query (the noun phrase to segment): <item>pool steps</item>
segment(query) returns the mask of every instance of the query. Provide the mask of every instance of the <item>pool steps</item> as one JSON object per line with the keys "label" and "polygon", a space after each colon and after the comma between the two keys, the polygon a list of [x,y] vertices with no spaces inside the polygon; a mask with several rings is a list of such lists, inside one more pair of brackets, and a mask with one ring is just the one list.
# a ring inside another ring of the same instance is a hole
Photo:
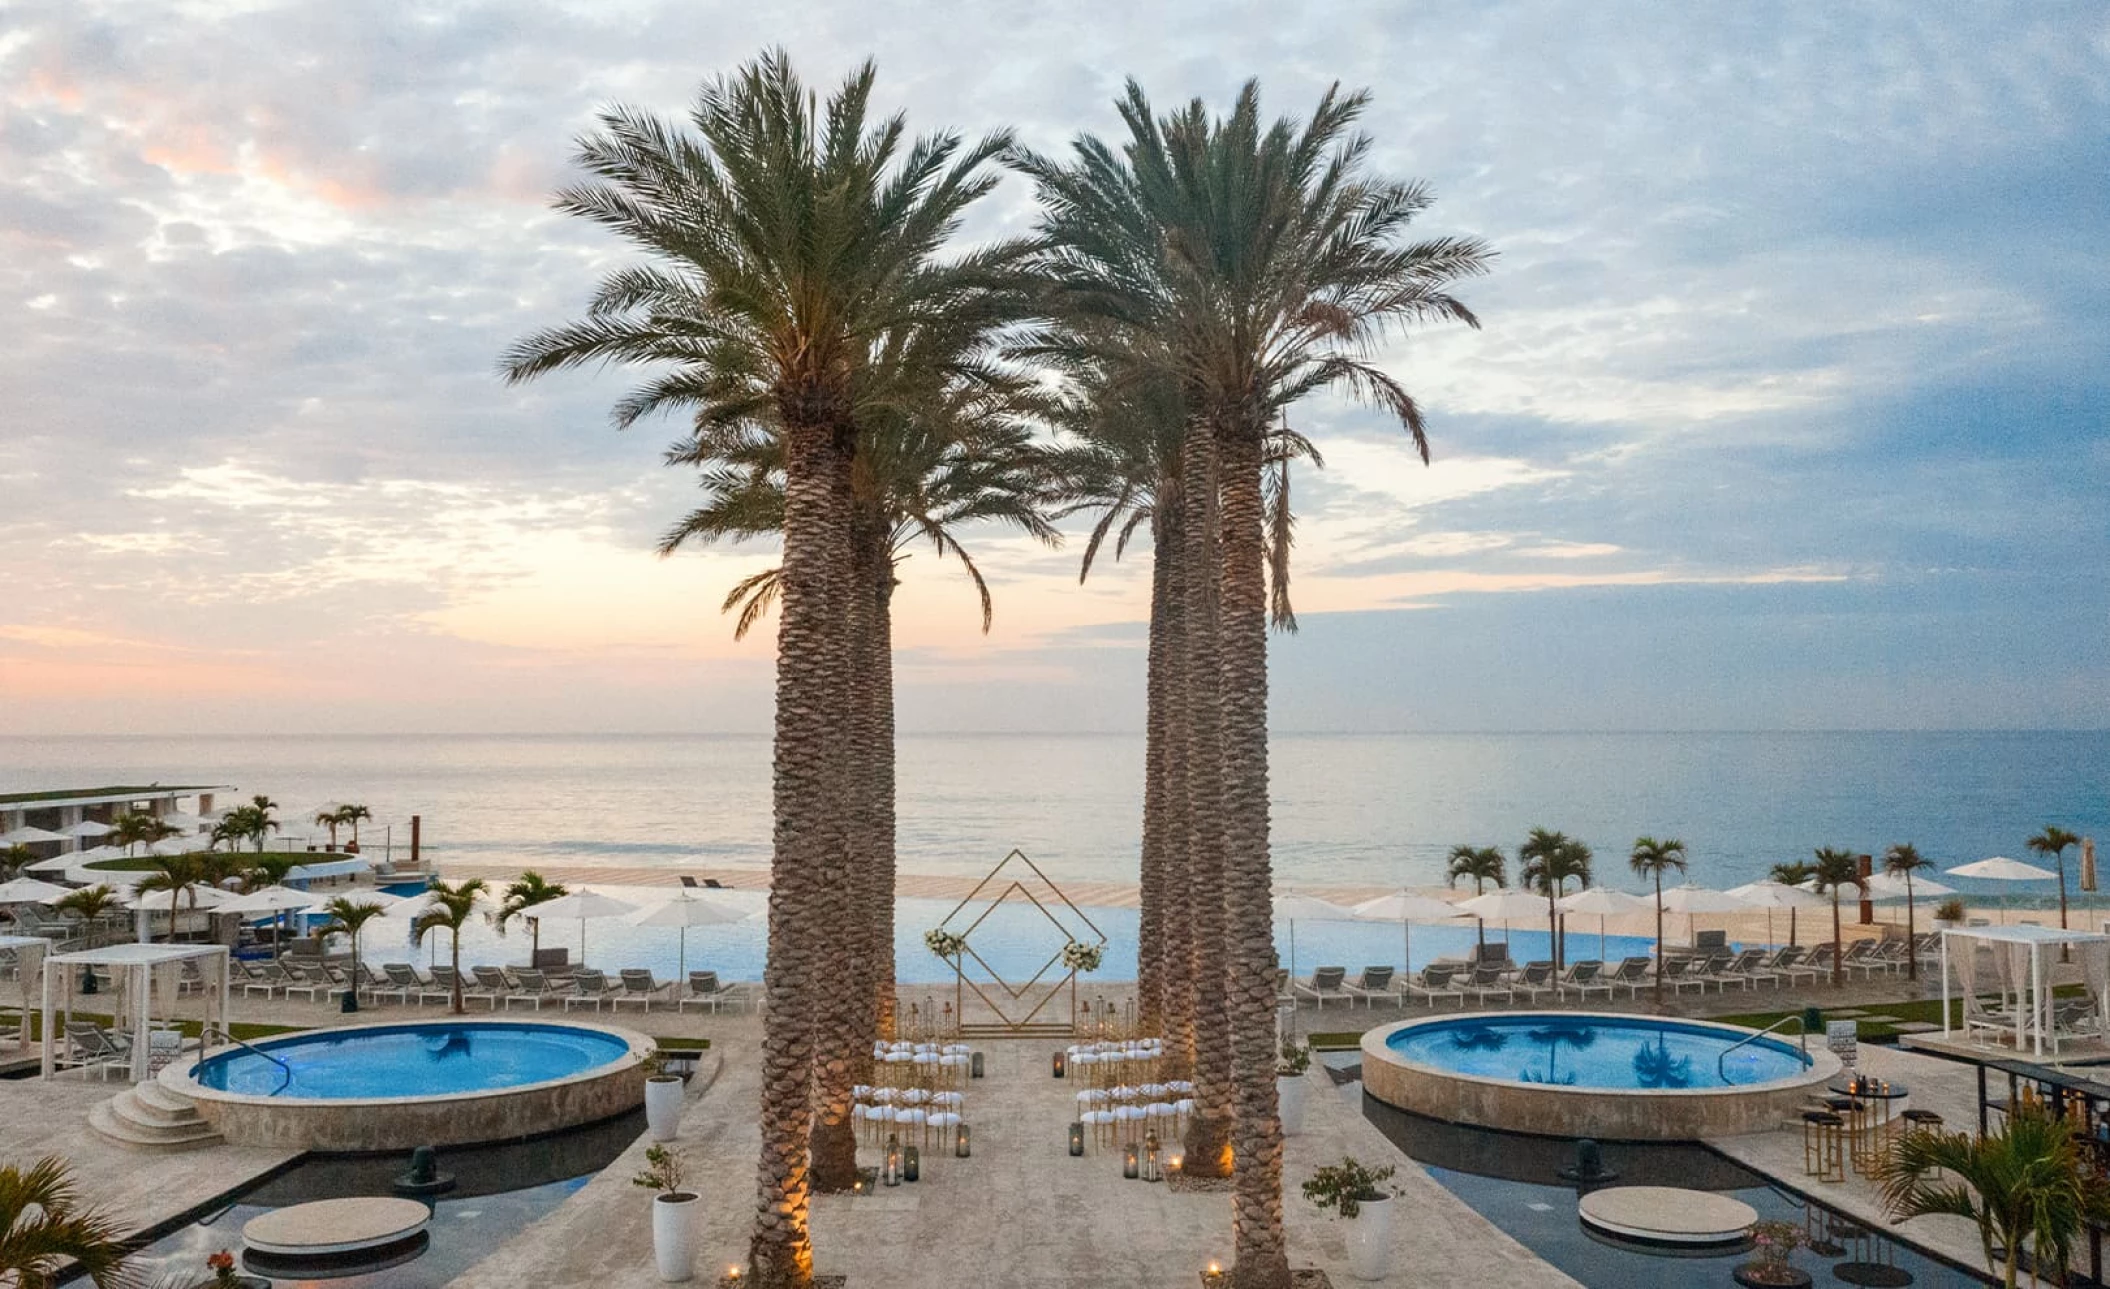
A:
{"label": "pool steps", "polygon": [[222,1143],[222,1135],[200,1116],[193,1101],[153,1080],[128,1089],[90,1108],[88,1124],[100,1136],[131,1148],[164,1152],[186,1150]]}

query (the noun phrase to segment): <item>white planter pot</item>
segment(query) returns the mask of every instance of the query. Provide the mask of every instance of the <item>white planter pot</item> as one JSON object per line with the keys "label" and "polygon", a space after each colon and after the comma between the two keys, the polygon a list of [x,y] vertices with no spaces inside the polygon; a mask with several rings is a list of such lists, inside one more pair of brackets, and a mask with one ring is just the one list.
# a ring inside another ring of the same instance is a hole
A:
{"label": "white planter pot", "polygon": [[701,1199],[696,1194],[683,1192],[659,1194],[654,1200],[652,1221],[654,1252],[660,1279],[666,1282],[684,1282],[692,1279],[695,1254],[695,1216]]}
{"label": "white planter pot", "polygon": [[1394,1201],[1389,1198],[1360,1201],[1357,1216],[1348,1222],[1347,1242],[1351,1275],[1360,1280],[1377,1282],[1388,1275],[1391,1252],[1391,1212]]}
{"label": "white planter pot", "polygon": [[1301,1135],[1304,1129],[1309,1085],[1303,1076],[1278,1076],[1277,1083],[1279,1115],[1282,1131],[1285,1136]]}
{"label": "white planter pot", "polygon": [[669,1142],[677,1137],[685,1094],[685,1083],[677,1076],[655,1076],[647,1079],[645,1086],[645,1105],[649,1134],[654,1142]]}

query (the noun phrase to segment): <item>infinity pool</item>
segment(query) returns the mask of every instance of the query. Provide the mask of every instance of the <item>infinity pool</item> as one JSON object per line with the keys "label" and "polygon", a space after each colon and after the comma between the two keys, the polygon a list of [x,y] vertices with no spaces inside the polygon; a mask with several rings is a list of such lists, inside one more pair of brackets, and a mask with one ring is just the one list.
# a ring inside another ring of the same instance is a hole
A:
{"label": "infinity pool", "polygon": [[1458,1074],[1553,1086],[1632,1090],[1738,1087],[1792,1077],[1806,1067],[1800,1051],[1792,1044],[1717,1027],[1642,1018],[1567,1017],[1544,1013],[1532,1015],[1476,1015],[1414,1026],[1391,1034],[1386,1045],[1401,1058]]}
{"label": "infinity pool", "polygon": [[[195,1069],[195,1082],[205,1088],[242,1095],[331,1100],[436,1096],[488,1091],[566,1079],[622,1058],[631,1046],[617,1034],[554,1024],[482,1022],[468,1025],[379,1026],[291,1037],[254,1044],[263,1054],[242,1049],[209,1058]],[[290,1082],[278,1061],[291,1068]]]}

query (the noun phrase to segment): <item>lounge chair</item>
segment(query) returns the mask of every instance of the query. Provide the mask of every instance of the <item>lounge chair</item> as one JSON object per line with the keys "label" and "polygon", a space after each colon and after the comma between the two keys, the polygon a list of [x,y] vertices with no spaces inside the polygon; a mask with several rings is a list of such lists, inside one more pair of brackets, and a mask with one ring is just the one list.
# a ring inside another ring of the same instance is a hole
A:
{"label": "lounge chair", "polygon": [[500,1003],[509,1003],[516,990],[515,985],[502,968],[490,965],[476,965],[471,968],[480,994],[487,996],[492,1000],[492,1010],[496,1010]]}
{"label": "lounge chair", "polygon": [[360,965],[361,991],[370,999],[377,1002],[390,997],[408,1005],[412,987],[401,984],[385,973],[362,961]]}
{"label": "lounge chair", "polygon": [[1274,988],[1277,1004],[1287,1001],[1294,1002],[1294,996],[1288,969],[1277,967],[1275,971],[1275,981]]}
{"label": "lounge chair", "polygon": [[1764,970],[1783,979],[1788,987],[1794,987],[1798,981],[1805,980],[1813,982],[1822,974],[1808,964],[1806,950],[1800,945],[1788,945],[1782,947],[1764,961]]}
{"label": "lounge chair", "polygon": [[1816,946],[1809,954],[1804,964],[1805,969],[1812,974],[1813,979],[1829,979],[1834,973],[1834,962],[1832,946],[1828,943]]}
{"label": "lounge chair", "polygon": [[638,1004],[642,1010],[649,1011],[652,1004],[669,986],[656,981],[649,969],[623,969],[619,971],[621,991],[611,996],[611,1007],[618,1012],[623,1002],[633,1002]]}
{"label": "lounge chair", "polygon": [[1389,966],[1367,966],[1356,980],[1344,983],[1343,988],[1352,998],[1359,997],[1365,999],[1367,1007],[1373,1007],[1376,1000],[1381,997],[1389,1002],[1396,1003],[1398,999],[1391,986],[1395,970]]}
{"label": "lounge chair", "polygon": [[[472,967],[470,976],[458,979],[465,1008],[469,999],[484,998],[490,1005],[490,1009],[496,1011],[499,998],[474,979]],[[457,982],[457,974],[451,966],[435,966],[430,969],[434,984],[439,990],[447,991],[445,996],[451,1001],[453,989]]]}
{"label": "lounge chair", "polygon": [[591,1004],[597,1012],[603,1000],[612,998],[620,991],[620,987],[610,983],[601,971],[582,967],[575,971],[573,978],[573,992],[563,998],[564,1010],[569,1011],[574,1005]]}
{"label": "lounge chair", "polygon": [[1847,972],[1860,972],[1865,980],[1878,972],[1888,973],[1894,969],[1893,964],[1878,955],[1878,942],[1862,938],[1849,945],[1841,961]]}
{"label": "lounge chair", "polygon": [[305,966],[295,963],[288,962],[281,965],[288,979],[283,986],[284,994],[289,998],[296,993],[303,994],[312,1002],[320,995],[326,995],[335,983],[317,966]]}
{"label": "lounge chair", "polygon": [[1564,996],[1571,990],[1580,998],[1586,1000],[1592,991],[1602,991],[1609,1000],[1613,996],[1615,984],[1601,977],[1603,966],[1602,961],[1585,959],[1571,962],[1555,983],[1557,996]]}
{"label": "lounge chair", "polygon": [[679,876],[679,881],[684,888],[693,889],[699,888],[699,883],[695,877],[683,874]]}
{"label": "lounge chair", "polygon": [[1740,951],[1731,962],[1717,974],[1721,979],[1739,981],[1747,991],[1760,983],[1769,983],[1777,986],[1780,982],[1780,977],[1765,967],[1766,952],[1762,949],[1753,948]]}
{"label": "lounge chair", "polygon": [[239,964],[242,973],[241,986],[245,997],[255,993],[260,993],[269,998],[284,988],[292,980],[275,961],[256,964]]}
{"label": "lounge chair", "polygon": [[684,1011],[688,1005],[706,1006],[715,1013],[721,1005],[744,1006],[744,1000],[736,990],[723,984],[716,971],[701,970],[688,972],[688,990],[676,999],[678,1013]]}
{"label": "lounge chair", "polygon": [[1526,963],[1508,982],[1511,991],[1525,993],[1527,1002],[1536,1003],[1538,996],[1543,993],[1558,993],[1558,983],[1555,977],[1554,965],[1549,959]]}
{"label": "lounge chair", "polygon": [[557,995],[556,990],[543,971],[532,968],[516,968],[514,974],[518,981],[518,985],[506,995],[504,1002],[508,1010],[515,1001],[530,1001],[538,1012],[543,1000]]}
{"label": "lounge chair", "polygon": [[1652,986],[1654,960],[1644,955],[1624,957],[1610,975],[1600,974],[1599,979],[1611,986],[1628,988],[1630,999],[1637,997],[1642,988]]}
{"label": "lounge chair", "polygon": [[421,977],[413,965],[405,963],[385,963],[382,968],[392,985],[402,991],[406,1002],[413,1000],[421,1006],[429,999],[438,998],[451,1001],[451,995],[448,991],[432,986]]}
{"label": "lounge chair", "polygon": [[1492,966],[1505,970],[1513,968],[1515,964],[1510,958],[1507,944],[1502,942],[1491,942],[1482,944],[1475,944],[1469,952],[1465,962],[1468,967]]}
{"label": "lounge chair", "polygon": [[1680,993],[1687,987],[1692,987],[1703,994],[1708,983],[1705,977],[1694,970],[1695,963],[1690,959],[1670,957],[1661,961],[1661,982],[1675,994]]}
{"label": "lounge chair", "polygon": [[1498,966],[1482,965],[1473,968],[1463,984],[1465,991],[1477,999],[1484,1001],[1498,996],[1506,1002],[1514,1002],[1514,991],[1507,978],[1508,973]]}
{"label": "lounge chair", "polygon": [[1338,966],[1326,966],[1315,969],[1310,980],[1297,982],[1293,987],[1295,993],[1313,998],[1322,1010],[1327,998],[1340,998],[1352,1005],[1353,998],[1344,987],[1346,968]]}
{"label": "lounge chair", "polygon": [[129,1037],[86,1022],[68,1022],[65,1027],[68,1055],[64,1063],[70,1066],[93,1069],[105,1080],[112,1068],[129,1070],[131,1058],[131,1043]]}
{"label": "lounge chair", "polygon": [[1416,975],[1405,978],[1404,989],[1407,997],[1424,999],[1433,1007],[1438,998],[1456,997],[1462,1010],[1465,1004],[1466,992],[1455,980],[1464,969],[1454,965],[1431,964]]}

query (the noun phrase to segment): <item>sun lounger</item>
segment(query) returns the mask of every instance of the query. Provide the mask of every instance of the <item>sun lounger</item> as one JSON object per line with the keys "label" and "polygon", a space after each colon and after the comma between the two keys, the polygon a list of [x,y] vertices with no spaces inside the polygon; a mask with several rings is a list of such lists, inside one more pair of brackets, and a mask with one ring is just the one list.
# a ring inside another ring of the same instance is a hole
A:
{"label": "sun lounger", "polygon": [[[473,966],[470,975],[459,979],[460,991],[465,1007],[469,1000],[481,998],[488,1002],[491,1011],[495,1011],[500,997],[491,993],[488,988],[475,980]],[[451,967],[436,965],[430,969],[435,986],[446,991],[450,1002],[453,995],[452,991],[457,982],[457,975]]]}
{"label": "sun lounger", "polygon": [[555,988],[544,973],[536,968],[515,968],[514,974],[518,983],[505,997],[504,1002],[507,1009],[516,1001],[530,1002],[538,1012],[543,1000],[556,996]]}
{"label": "sun lounger", "polygon": [[688,1005],[707,1007],[715,1013],[721,1006],[744,1006],[745,999],[734,989],[723,984],[716,971],[701,970],[688,972],[688,989],[677,998],[677,1012],[685,1011]]}
{"label": "sun lounger", "polygon": [[1681,993],[1685,987],[1692,987],[1703,994],[1707,985],[1706,979],[1692,970],[1694,964],[1691,959],[1667,958],[1661,962],[1661,984],[1676,993]]}
{"label": "sun lounger", "polygon": [[275,996],[291,980],[277,963],[266,962],[257,964],[240,964],[242,974],[240,982],[244,996],[260,993],[267,997]]}
{"label": "sun lounger", "polygon": [[1889,967],[1875,956],[1876,941],[1861,939],[1849,944],[1840,960],[1842,966],[1849,975],[1858,972],[1865,979],[1870,978],[1879,971],[1887,972]]}
{"label": "sun lounger", "polygon": [[479,993],[492,999],[492,1009],[496,1010],[500,1003],[509,1003],[516,987],[500,967],[489,965],[476,965],[471,968]]}
{"label": "sun lounger", "polygon": [[1630,998],[1638,997],[1639,989],[1652,986],[1653,960],[1646,956],[1630,956],[1623,959],[1609,976],[1599,975],[1610,986],[1628,988]]}
{"label": "sun lounger", "polygon": [[1754,948],[1741,951],[1718,975],[1725,980],[1739,981],[1747,991],[1762,982],[1778,986],[1780,977],[1765,967],[1766,951]]}
{"label": "sun lounger", "polygon": [[622,990],[610,997],[612,1009],[619,1011],[624,1002],[635,1002],[642,1010],[649,1011],[652,1004],[668,986],[656,981],[649,969],[622,969],[619,973]]}
{"label": "sun lounger", "polygon": [[65,1028],[67,1055],[61,1062],[67,1066],[93,1069],[106,1080],[111,1069],[130,1070],[131,1044],[128,1036],[103,1029],[88,1022],[68,1022]]}
{"label": "sun lounger", "polygon": [[1564,996],[1572,990],[1578,997],[1586,1000],[1591,992],[1602,991],[1609,1000],[1613,996],[1615,985],[1610,981],[1601,977],[1603,965],[1601,961],[1585,959],[1571,962],[1555,983],[1557,996]]}
{"label": "sun lounger", "polygon": [[1476,944],[1471,948],[1464,964],[1469,967],[1492,966],[1506,970],[1511,968],[1515,965],[1510,958],[1507,944],[1500,942],[1490,942],[1483,944]]}
{"label": "sun lounger", "polygon": [[1801,980],[1815,981],[1820,973],[1808,965],[1804,947],[1797,945],[1787,945],[1777,950],[1763,962],[1764,969],[1780,978],[1787,987],[1793,987]]}
{"label": "sun lounger", "polygon": [[1310,980],[1298,982],[1293,986],[1296,994],[1312,998],[1322,1010],[1327,998],[1340,998],[1352,1005],[1353,998],[1344,987],[1346,968],[1338,966],[1316,967]]}
{"label": "sun lounger", "polygon": [[1472,969],[1469,977],[1463,984],[1464,989],[1474,997],[1483,1001],[1497,996],[1506,1002],[1514,1002],[1514,992],[1501,968],[1490,965],[1482,965]]}
{"label": "sun lounger", "polygon": [[1289,969],[1277,967],[1275,971],[1275,982],[1274,989],[1277,1002],[1294,1001]]}
{"label": "sun lounger", "polygon": [[1535,1003],[1541,993],[1559,993],[1553,965],[1550,960],[1527,962],[1508,982],[1512,991],[1526,994],[1527,1002]]}
{"label": "sun lounger", "polygon": [[1344,983],[1343,988],[1352,998],[1359,997],[1365,999],[1367,1007],[1373,1007],[1376,1000],[1381,997],[1390,1002],[1397,1002],[1397,997],[1391,987],[1394,970],[1391,966],[1367,966],[1356,980]]}
{"label": "sun lounger", "polygon": [[564,1009],[568,1011],[576,1005],[592,1005],[597,1012],[603,1000],[613,998],[621,987],[610,983],[601,971],[582,967],[575,971],[573,979],[573,992],[563,998]]}
{"label": "sun lounger", "polygon": [[283,993],[289,998],[296,993],[304,994],[311,1002],[328,993],[334,982],[316,966],[306,966],[289,962],[281,965],[288,979],[283,986]]}
{"label": "sun lounger", "polygon": [[1457,980],[1463,969],[1457,966],[1430,964],[1417,975],[1406,978],[1404,988],[1408,997],[1423,999],[1433,1007],[1439,998],[1454,997],[1459,1001],[1460,1008],[1465,1007],[1466,991]]}

